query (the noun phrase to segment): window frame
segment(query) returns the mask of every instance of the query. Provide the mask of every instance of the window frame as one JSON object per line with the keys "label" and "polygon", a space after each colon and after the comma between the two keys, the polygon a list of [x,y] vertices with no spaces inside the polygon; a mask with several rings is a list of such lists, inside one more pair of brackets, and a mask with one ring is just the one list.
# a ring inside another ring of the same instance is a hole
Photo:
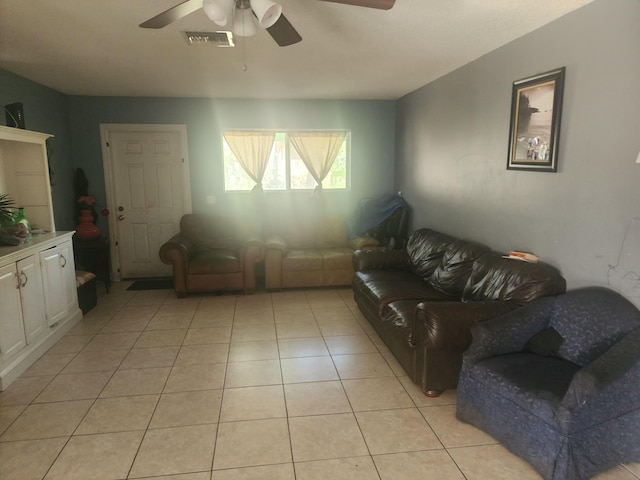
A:
{"label": "window frame", "polygon": [[[251,192],[251,189],[231,189],[227,188],[227,182],[225,164],[225,144],[227,149],[229,147],[224,136],[228,132],[271,132],[285,135],[284,141],[285,183],[285,188],[281,189],[263,189],[264,192],[269,194],[278,193],[307,192],[311,192],[316,188],[292,188],[291,176],[292,172],[291,165],[291,158],[290,154],[292,146],[288,136],[290,132],[345,132],[345,188],[322,188],[326,192],[347,192],[351,190],[351,130],[345,129],[249,129],[229,128],[223,130],[221,136],[221,146],[223,189],[223,193],[244,193]],[[237,159],[234,154],[234,160],[239,163]]]}

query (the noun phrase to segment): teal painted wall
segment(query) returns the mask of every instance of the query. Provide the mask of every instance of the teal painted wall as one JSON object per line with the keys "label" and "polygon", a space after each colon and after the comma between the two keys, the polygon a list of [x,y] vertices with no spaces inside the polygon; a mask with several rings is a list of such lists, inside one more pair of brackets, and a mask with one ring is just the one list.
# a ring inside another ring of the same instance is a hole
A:
{"label": "teal painted wall", "polygon": [[[52,134],[56,136],[48,141],[50,166],[52,173],[52,196],[56,226],[56,230],[69,230],[73,228],[75,221],[73,217],[72,206],[74,201],[72,188],[73,172],[71,153],[71,136],[69,128],[67,109],[67,97],[60,93],[11,73],[0,68],[0,105],[4,105],[19,102],[23,104],[26,129]],[[0,117],[0,124],[6,125],[4,112]]]}
{"label": "teal painted wall", "polygon": [[[0,70],[0,101],[2,105],[19,101],[23,103],[27,129],[53,134],[51,165],[54,175],[53,196],[57,230],[71,230],[77,221],[74,217],[73,173],[75,168],[82,168],[89,181],[89,189],[101,207],[106,205],[102,152],[100,142],[100,123],[185,124],[187,128],[193,211],[234,213],[250,207],[249,193],[224,193],[221,137],[224,130],[229,128],[320,129],[349,129],[352,133],[351,187],[347,192],[325,192],[328,206],[333,211],[343,214],[351,212],[361,198],[392,192],[395,142],[395,101],[273,101],[184,98],[147,98],[67,96],[4,70]],[[264,196],[272,206],[281,209],[311,201],[311,192],[282,193],[268,192]],[[107,220],[101,217],[97,223],[103,232],[107,231]],[[206,205],[206,195],[214,195],[218,201],[213,205]]]}
{"label": "teal painted wall", "polygon": [[[340,213],[350,213],[361,198],[392,192],[393,186],[393,168],[395,144],[395,101],[279,101],[167,98],[86,97],[74,96],[68,98],[70,129],[73,139],[73,160],[75,165],[83,168],[90,182],[91,192],[103,203],[105,198],[99,124],[113,123],[156,124],[185,124],[187,129],[193,212],[231,212],[248,208],[251,196],[247,193],[224,193],[222,157],[222,132],[228,128],[319,129],[347,129],[351,131],[351,188],[346,192],[325,192],[330,208]],[[266,201],[278,208],[307,201],[311,196],[310,192],[285,193],[265,192]],[[206,195],[214,195],[217,200],[216,205],[206,205]]]}

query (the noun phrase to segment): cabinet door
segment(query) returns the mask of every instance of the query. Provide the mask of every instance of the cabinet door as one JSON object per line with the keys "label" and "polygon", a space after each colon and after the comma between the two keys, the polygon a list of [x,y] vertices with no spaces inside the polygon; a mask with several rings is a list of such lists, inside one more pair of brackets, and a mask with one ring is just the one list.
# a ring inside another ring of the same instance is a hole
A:
{"label": "cabinet door", "polygon": [[63,280],[65,292],[66,306],[66,311],[71,312],[78,308],[77,291],[75,270],[72,241],[68,241],[60,245],[61,263]]}
{"label": "cabinet door", "polygon": [[48,326],[52,326],[66,317],[68,313],[78,309],[73,251],[71,241],[68,241],[40,253],[40,266],[41,264],[46,316]]}
{"label": "cabinet door", "polygon": [[18,286],[17,272],[15,263],[0,268],[0,360],[4,361],[14,355],[26,346],[26,342],[23,323],[20,299],[20,293]]}
{"label": "cabinet door", "polygon": [[67,312],[67,293],[63,266],[66,261],[59,246],[40,252],[40,261],[42,272],[43,286],[47,323],[49,327],[64,318]]}
{"label": "cabinet door", "polygon": [[45,309],[45,301],[43,296],[42,279],[38,258],[35,254],[22,260],[17,263],[17,268],[20,284],[20,295],[22,302],[22,313],[27,344],[31,343],[32,340],[44,334],[47,328]]}

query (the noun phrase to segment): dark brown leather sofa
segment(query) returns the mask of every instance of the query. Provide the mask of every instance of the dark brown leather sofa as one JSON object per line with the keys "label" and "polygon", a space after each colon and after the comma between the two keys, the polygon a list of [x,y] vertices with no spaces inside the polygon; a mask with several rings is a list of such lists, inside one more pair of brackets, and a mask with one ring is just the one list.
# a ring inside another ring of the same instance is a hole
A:
{"label": "dark brown leather sofa", "polygon": [[459,239],[428,229],[420,229],[412,234],[405,250],[360,250],[354,253],[354,298],[361,311],[386,344],[414,382],[429,396],[437,396],[444,390],[456,388],[462,361],[462,355],[471,342],[470,327],[474,324],[503,314],[539,297],[564,293],[567,283],[556,269],[543,263],[529,263],[505,258],[479,243]]}
{"label": "dark brown leather sofa", "polygon": [[215,215],[197,214],[187,214],[182,217],[180,223],[180,232],[162,245],[159,254],[162,261],[173,266],[174,287],[177,297],[185,297],[191,292],[236,291],[242,291],[246,294],[254,293],[256,285],[256,264],[264,259],[265,248],[259,237],[248,230],[248,222]]}

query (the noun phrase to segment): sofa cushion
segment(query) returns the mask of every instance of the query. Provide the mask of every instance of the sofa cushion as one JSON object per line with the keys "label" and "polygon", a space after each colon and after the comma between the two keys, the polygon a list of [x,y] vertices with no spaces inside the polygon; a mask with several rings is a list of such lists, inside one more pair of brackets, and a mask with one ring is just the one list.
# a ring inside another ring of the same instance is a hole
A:
{"label": "sofa cushion", "polygon": [[180,223],[180,229],[181,233],[195,244],[201,248],[208,249],[229,249],[237,247],[240,242],[240,233],[238,230],[238,221],[223,217],[203,214],[187,214],[182,217]]}
{"label": "sofa cushion", "polygon": [[213,274],[236,273],[242,271],[241,262],[235,250],[221,249],[209,249],[198,253],[189,261],[188,270],[188,274]]}
{"label": "sofa cushion", "polygon": [[455,240],[453,243],[449,244],[444,253],[441,261],[433,273],[430,283],[436,289],[450,295],[460,296],[469,277],[472,271],[474,261],[482,255],[490,252],[489,248],[479,243],[462,240]]}
{"label": "sofa cushion", "polygon": [[549,423],[557,422],[554,417],[560,402],[567,390],[575,373],[579,370],[580,366],[568,361],[553,357],[545,357],[525,352],[491,357],[468,366],[474,377],[483,382],[483,387],[489,391],[500,392],[501,396],[522,407],[535,413],[536,416]]}
{"label": "sofa cushion", "polygon": [[547,356],[559,357],[560,348],[565,339],[552,327],[549,327],[539,332],[532,337],[531,337],[525,349],[538,355]]}
{"label": "sofa cushion", "polygon": [[315,248],[317,231],[316,226],[316,220],[310,216],[301,215],[293,217],[281,214],[276,217],[274,211],[273,216],[267,219],[265,226],[265,234],[264,238],[268,241],[273,237],[282,239],[288,249],[298,249]]}
{"label": "sofa cushion", "polygon": [[339,248],[349,246],[349,239],[345,227],[343,217],[326,217],[318,219],[316,227],[317,231],[316,236],[316,244],[318,248]]}
{"label": "sofa cushion", "polygon": [[323,266],[323,256],[321,251],[314,249],[291,249],[282,259],[282,271],[322,270]]}
{"label": "sofa cushion", "polygon": [[447,235],[426,228],[415,231],[408,240],[406,250],[409,258],[412,271],[424,280],[429,280],[435,270],[441,262],[446,249],[455,239]]}
{"label": "sofa cushion", "polygon": [[403,271],[369,271],[367,272],[357,272],[354,276],[353,288],[360,295],[364,295],[367,301],[377,306],[378,310],[382,311],[386,305],[396,300],[413,299],[424,301],[430,300],[435,301],[443,301],[452,300],[452,297],[434,289],[429,283],[416,276]]}
{"label": "sofa cushion", "polygon": [[[353,277],[353,248],[347,235],[343,217],[329,212],[325,205],[314,198],[308,205],[303,201],[283,204],[282,208],[272,209],[264,215],[264,241],[267,251],[264,267],[265,275],[265,285],[267,289],[324,286],[341,286],[350,284]],[[376,242],[369,238],[367,243],[361,240],[359,245],[369,245]]]}
{"label": "sofa cushion", "polygon": [[542,263],[531,263],[505,258],[495,253],[491,253],[480,256],[474,263],[471,274],[465,286],[462,296],[462,301],[510,301],[527,302],[539,297],[555,295],[565,290],[566,283],[555,268]]}
{"label": "sofa cushion", "polygon": [[352,269],[352,264],[353,250],[349,248],[328,248],[320,250],[322,257],[324,270]]}

